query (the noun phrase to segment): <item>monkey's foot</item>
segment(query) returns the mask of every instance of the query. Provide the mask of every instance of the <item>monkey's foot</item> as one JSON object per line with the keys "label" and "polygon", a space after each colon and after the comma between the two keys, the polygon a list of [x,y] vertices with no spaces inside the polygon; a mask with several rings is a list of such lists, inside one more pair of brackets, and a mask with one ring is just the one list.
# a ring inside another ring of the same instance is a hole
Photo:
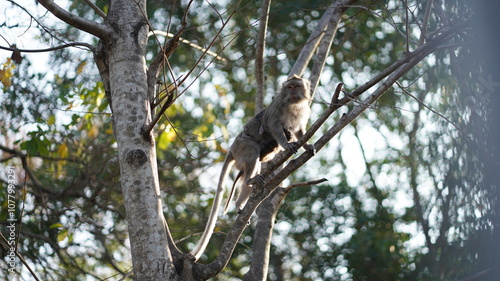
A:
{"label": "monkey's foot", "polygon": [[256,185],[254,184],[263,185],[264,183],[264,177],[260,174],[258,174],[252,178],[248,180],[247,180],[246,184],[249,185]]}
{"label": "monkey's foot", "polygon": [[316,150],[314,145],[312,144],[305,144],[304,146],[305,150],[312,154],[313,155],[317,154],[316,153]]}

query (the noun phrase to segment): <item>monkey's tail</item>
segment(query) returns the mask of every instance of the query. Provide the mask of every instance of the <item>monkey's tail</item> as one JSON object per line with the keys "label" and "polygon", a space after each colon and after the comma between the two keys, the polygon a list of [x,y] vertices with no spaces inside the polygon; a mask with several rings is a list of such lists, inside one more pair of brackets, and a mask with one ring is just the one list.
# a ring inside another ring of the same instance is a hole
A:
{"label": "monkey's tail", "polygon": [[234,181],[228,198],[224,208],[223,214],[226,214],[231,201],[234,195],[236,187],[236,185],[239,179],[243,173],[243,169],[241,170],[240,170],[236,177]]}
{"label": "monkey's tail", "polygon": [[228,175],[231,169],[235,162],[234,158],[231,153],[228,153],[225,159],[221,172],[218,184],[216,193],[210,213],[209,218],[203,233],[200,239],[190,254],[194,256],[195,260],[199,259],[207,246],[210,239],[213,233],[217,219],[218,215],[218,211],[221,206],[224,188],[225,179]]}

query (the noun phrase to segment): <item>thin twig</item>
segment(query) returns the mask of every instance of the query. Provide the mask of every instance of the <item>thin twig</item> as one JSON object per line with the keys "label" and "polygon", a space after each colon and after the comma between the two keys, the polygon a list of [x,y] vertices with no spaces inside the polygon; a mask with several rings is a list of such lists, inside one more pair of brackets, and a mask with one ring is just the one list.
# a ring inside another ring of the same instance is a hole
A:
{"label": "thin twig", "polygon": [[468,137],[467,133],[465,132],[453,122],[448,118],[440,113],[434,110],[427,105],[422,101],[413,95],[407,90],[398,82],[396,82],[396,83],[405,94],[409,96],[415,100],[420,104],[433,113],[437,115],[442,118],[454,127],[459,131],[465,136]]}
{"label": "thin twig", "polygon": [[9,47],[0,46],[0,49],[11,51],[15,51],[27,53],[33,53],[48,52],[65,48],[72,47],[76,47],[80,46],[88,48],[90,51],[95,52],[95,47],[89,44],[81,42],[73,42],[75,43],[70,43],[54,47],[42,49],[21,49]]}
{"label": "thin twig", "polygon": [[[222,26],[209,44],[206,50],[208,50],[212,47],[215,42],[219,37],[222,32],[230,21],[230,20],[238,10],[237,10],[241,1],[242,0],[239,0],[234,9],[232,13],[231,13],[226,21],[222,23]],[[179,82],[179,86],[183,84],[192,73],[197,66],[205,56],[207,53],[207,51],[205,51],[198,59],[190,70],[186,75],[184,79]]]}
{"label": "thin twig", "polygon": [[322,179],[308,181],[306,182],[302,182],[294,184],[291,185],[285,188],[285,192],[287,192],[287,193],[293,189],[297,187],[309,186],[314,185],[320,184],[320,183],[328,181],[326,178],[322,178]]}
{"label": "thin twig", "polygon": [[[19,259],[26,267],[35,280],[40,281],[40,280],[37,276],[35,272],[34,272],[26,261],[16,249],[14,252]],[[8,241],[5,236],[1,233],[0,234],[1,239],[2,237],[3,242],[7,243],[9,246]]]}
{"label": "thin twig", "polygon": [[[222,57],[218,54],[200,46],[188,40],[181,37],[179,37],[179,41],[188,45],[203,52],[218,59],[219,60],[224,62],[228,60]],[[172,38],[176,36],[175,35],[171,33],[166,32],[159,30],[153,30],[148,33],[148,37],[151,36],[156,35],[156,34],[164,36],[168,38]]]}

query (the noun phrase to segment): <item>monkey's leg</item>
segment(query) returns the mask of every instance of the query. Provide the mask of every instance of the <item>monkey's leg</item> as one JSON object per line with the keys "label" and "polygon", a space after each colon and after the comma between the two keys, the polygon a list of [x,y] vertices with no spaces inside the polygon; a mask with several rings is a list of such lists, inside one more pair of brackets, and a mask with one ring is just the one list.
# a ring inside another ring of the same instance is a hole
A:
{"label": "monkey's leg", "polygon": [[243,168],[244,182],[242,183],[240,193],[235,203],[237,209],[240,210],[242,209],[248,200],[251,194],[252,186],[257,183],[263,184],[263,177],[259,174],[261,165],[259,159],[258,154],[250,161],[247,161]]}
{"label": "monkey's leg", "polygon": [[235,203],[235,205],[238,211],[238,213],[241,211],[248,200],[250,196],[252,188],[251,186],[244,183],[241,186],[240,192],[237,199]]}

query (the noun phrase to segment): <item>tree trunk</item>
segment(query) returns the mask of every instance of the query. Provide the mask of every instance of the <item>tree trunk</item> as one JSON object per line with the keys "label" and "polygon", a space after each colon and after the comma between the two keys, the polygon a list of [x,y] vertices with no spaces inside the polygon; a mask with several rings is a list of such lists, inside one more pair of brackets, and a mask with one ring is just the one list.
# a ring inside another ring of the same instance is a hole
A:
{"label": "tree trunk", "polygon": [[152,120],[148,98],[147,71],[145,53],[148,27],[145,16],[145,1],[134,2],[119,0],[113,0],[105,22],[115,30],[104,40],[109,70],[110,90],[111,94],[114,130],[118,146],[122,189],[126,211],[134,272],[135,280],[176,280],[177,278],[168,246],[167,236],[163,220],[162,208],[157,170],[154,136],[143,136],[143,127]]}

